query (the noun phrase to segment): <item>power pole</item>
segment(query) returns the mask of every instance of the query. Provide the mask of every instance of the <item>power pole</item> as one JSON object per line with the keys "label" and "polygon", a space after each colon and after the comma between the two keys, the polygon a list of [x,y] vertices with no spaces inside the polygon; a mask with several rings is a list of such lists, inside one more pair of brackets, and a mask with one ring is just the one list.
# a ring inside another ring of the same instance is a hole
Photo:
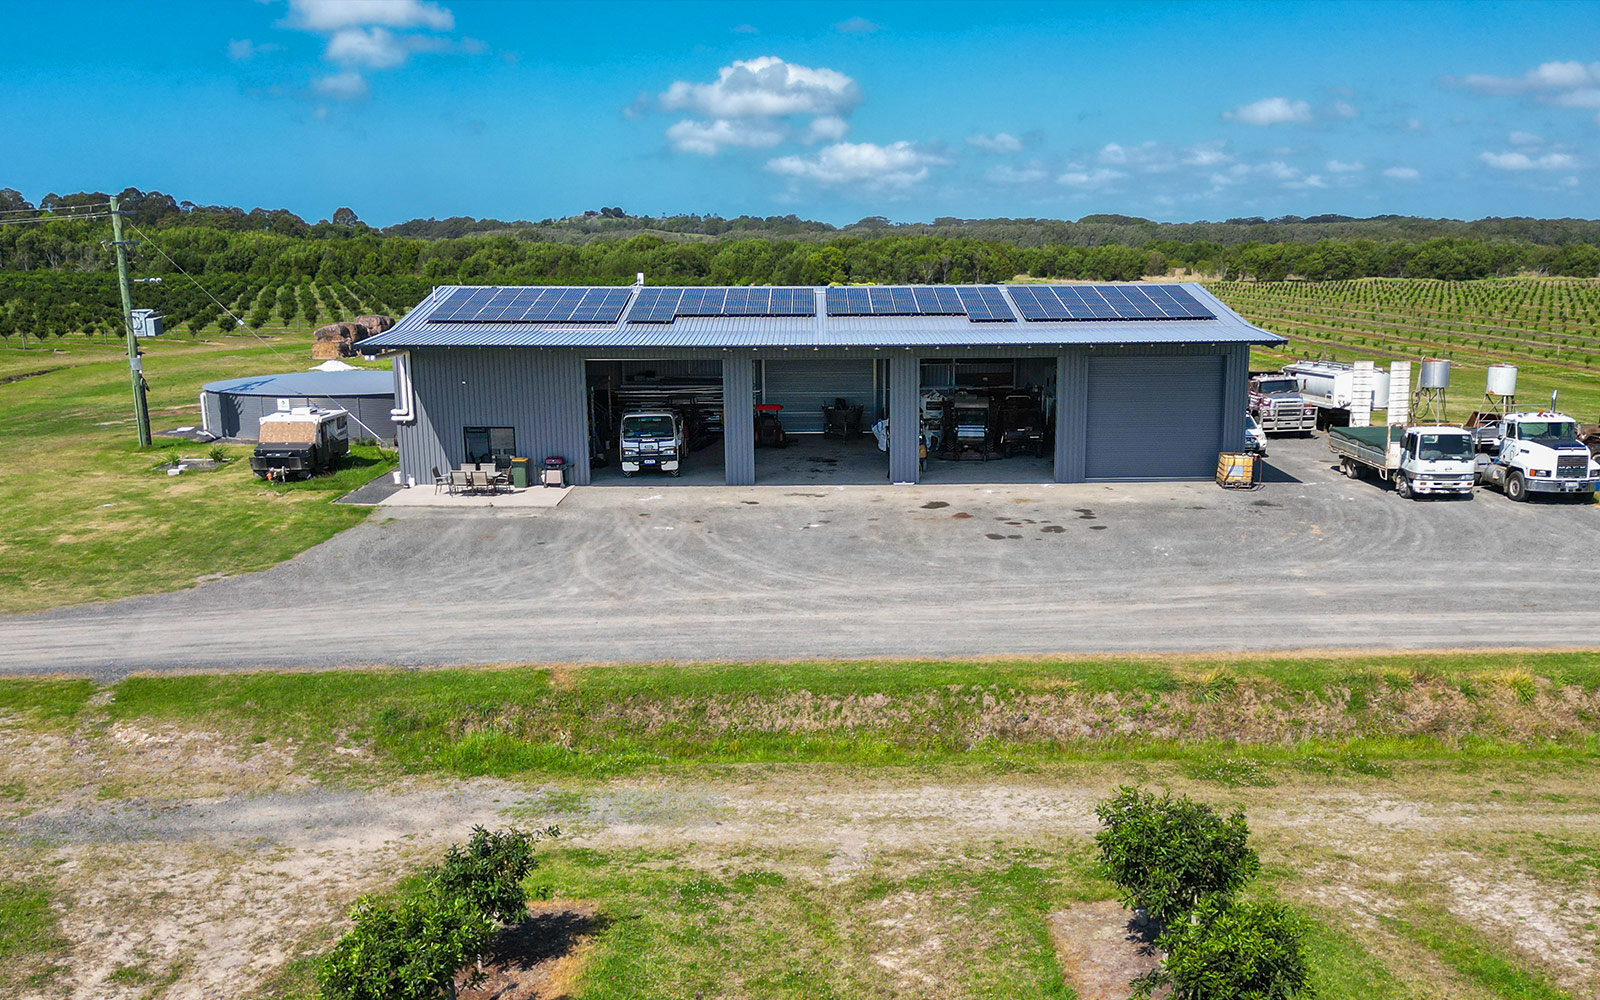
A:
{"label": "power pole", "polygon": [[117,196],[111,196],[110,202],[113,230],[113,243],[117,259],[118,275],[125,327],[127,348],[140,447],[149,447],[152,443],[145,384],[142,373],[140,353],[134,331],[132,315],[131,294],[121,216]]}

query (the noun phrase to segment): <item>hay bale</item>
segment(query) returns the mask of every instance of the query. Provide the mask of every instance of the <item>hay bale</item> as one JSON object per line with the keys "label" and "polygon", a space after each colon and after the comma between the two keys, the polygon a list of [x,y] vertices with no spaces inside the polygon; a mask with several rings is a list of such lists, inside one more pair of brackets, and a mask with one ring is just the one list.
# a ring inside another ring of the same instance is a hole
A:
{"label": "hay bale", "polygon": [[358,342],[366,336],[372,336],[383,332],[394,326],[394,320],[387,316],[375,314],[369,314],[356,317],[352,322],[365,331],[363,335],[359,335],[355,338]]}
{"label": "hay bale", "polygon": [[312,356],[313,360],[332,360],[346,358],[355,356],[357,352],[351,342],[343,339],[316,340],[313,345]]}

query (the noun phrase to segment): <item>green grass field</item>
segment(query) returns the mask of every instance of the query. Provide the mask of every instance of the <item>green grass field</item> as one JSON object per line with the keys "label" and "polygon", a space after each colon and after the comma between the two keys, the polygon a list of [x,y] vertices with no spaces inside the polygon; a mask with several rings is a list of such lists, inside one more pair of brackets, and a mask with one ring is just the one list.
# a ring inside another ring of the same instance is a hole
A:
{"label": "green grass field", "polygon": [[[0,764],[0,818],[74,801],[156,821],[248,789],[297,836],[296,797],[352,796],[345,809],[402,809],[407,795],[490,794],[509,822],[563,827],[529,884],[539,894],[586,911],[578,960],[566,968],[572,998],[1073,997],[1049,934],[1051,913],[1113,895],[1092,855],[1092,802],[1128,782],[1245,808],[1265,865],[1261,888],[1288,900],[1310,921],[1312,973],[1321,1000],[1570,1000],[1596,985],[1593,892],[1600,854],[1593,818],[1600,813],[1600,653],[1191,658],[1178,656],[967,662],[887,662],[358,671],[134,677],[107,686],[76,679],[0,681],[0,737],[31,749]],[[46,976],[95,952],[56,929],[63,913],[89,920],[125,887],[103,845],[80,848],[47,836],[0,844],[0,858],[19,874],[0,893],[22,930],[4,943],[27,976]],[[252,995],[310,1000],[316,956],[343,926],[322,882],[309,904],[296,883],[275,877],[251,905],[299,927],[282,965]],[[219,885],[325,844],[314,834],[307,849],[261,840],[242,854],[212,844],[130,847],[190,859],[192,884]],[[204,959],[151,945],[137,975],[181,984]],[[379,885],[393,885],[408,869],[377,857]],[[1556,959],[1540,949],[1557,932],[1566,943]],[[71,739],[71,757],[56,760],[47,749]],[[165,915],[163,904],[140,900],[136,912]]]}
{"label": "green grass field", "polygon": [[[391,467],[393,457],[359,446],[338,473],[302,483],[268,487],[248,470],[246,445],[224,449],[234,461],[217,470],[170,477],[154,468],[174,454],[204,458],[212,447],[157,437],[151,449],[138,448],[126,356],[119,340],[71,337],[24,349],[15,340],[0,347],[0,423],[6,472],[0,479],[0,506],[8,513],[0,527],[0,613],[27,611],[188,587],[200,579],[267,568],[361,521],[368,509],[329,505],[331,500]],[[199,337],[172,336],[146,343],[144,362],[153,430],[199,424],[198,399],[202,384],[228,377],[310,368],[309,335],[276,334]]]}
{"label": "green grass field", "polygon": [[1551,390],[1559,390],[1560,408],[1586,424],[1600,419],[1600,282],[1581,279],[1523,278],[1462,282],[1385,279],[1327,282],[1210,282],[1206,287],[1250,321],[1292,340],[1284,351],[1253,351],[1252,368],[1264,369],[1307,358],[1391,360],[1449,359],[1456,365],[1447,397],[1451,416],[1462,419],[1479,406],[1484,394],[1484,370],[1489,364],[1506,363],[1519,367],[1518,397],[1532,408],[1548,407]]}

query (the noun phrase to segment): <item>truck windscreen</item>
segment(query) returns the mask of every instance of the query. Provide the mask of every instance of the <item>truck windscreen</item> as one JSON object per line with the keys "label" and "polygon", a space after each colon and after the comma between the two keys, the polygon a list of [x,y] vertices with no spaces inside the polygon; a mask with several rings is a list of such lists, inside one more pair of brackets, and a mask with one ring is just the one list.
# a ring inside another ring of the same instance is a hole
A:
{"label": "truck windscreen", "polygon": [[673,422],[671,418],[666,416],[643,416],[626,418],[623,425],[623,434],[627,436],[654,437],[671,437],[674,432]]}
{"label": "truck windscreen", "polygon": [[1522,421],[1519,426],[1521,440],[1548,445],[1569,443],[1577,439],[1575,425],[1568,421]]}
{"label": "truck windscreen", "polygon": [[1474,453],[1471,436],[1463,434],[1442,435],[1438,434],[1420,434],[1419,438],[1418,459],[1426,461],[1468,460]]}
{"label": "truck windscreen", "polygon": [[1258,391],[1265,394],[1290,393],[1295,393],[1299,391],[1298,384],[1292,379],[1276,379],[1274,380],[1263,380],[1258,383]]}

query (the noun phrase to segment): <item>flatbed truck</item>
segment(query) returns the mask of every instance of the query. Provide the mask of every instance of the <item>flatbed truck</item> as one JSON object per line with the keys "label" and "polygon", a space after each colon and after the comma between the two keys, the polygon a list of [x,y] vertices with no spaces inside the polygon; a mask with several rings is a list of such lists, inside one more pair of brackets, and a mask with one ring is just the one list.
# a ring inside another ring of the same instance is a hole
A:
{"label": "flatbed truck", "polygon": [[1341,470],[1352,480],[1372,471],[1382,480],[1392,480],[1397,494],[1406,499],[1417,499],[1423,496],[1473,496],[1475,484],[1475,448],[1471,432],[1456,426],[1444,425],[1402,426],[1381,426],[1363,427],[1329,427],[1328,433],[1329,448],[1340,457]]}

